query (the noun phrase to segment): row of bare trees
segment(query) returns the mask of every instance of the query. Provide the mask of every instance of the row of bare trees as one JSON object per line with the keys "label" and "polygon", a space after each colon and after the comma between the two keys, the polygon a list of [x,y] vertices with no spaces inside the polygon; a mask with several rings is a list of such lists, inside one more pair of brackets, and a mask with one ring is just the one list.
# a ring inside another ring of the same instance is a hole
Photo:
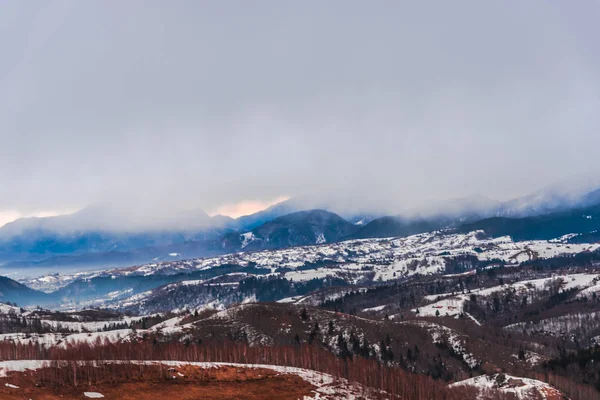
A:
{"label": "row of bare trees", "polygon": [[[449,389],[447,385],[424,375],[413,374],[398,368],[385,366],[376,361],[357,358],[343,360],[323,349],[308,345],[268,347],[251,347],[245,344],[230,342],[219,342],[206,344],[162,343],[149,341],[127,343],[83,343],[61,347],[46,348],[31,344],[0,343],[0,358],[4,360],[37,359],[51,360],[48,366],[40,371],[43,382],[49,386],[83,383],[92,384],[102,377],[102,381],[119,380],[124,376],[138,379],[146,374],[153,379],[157,373],[151,369],[138,366],[123,370],[122,366],[133,360],[171,360],[195,362],[215,362],[276,365],[303,368],[322,372],[376,389],[384,391],[389,396],[405,399],[416,400],[438,399],[443,400],[461,400],[477,398],[476,391],[468,388]],[[111,363],[110,360],[119,360],[119,363]]]}
{"label": "row of bare trees", "polygon": [[[148,340],[114,343],[98,339],[93,343],[68,344],[64,347],[56,346],[48,348],[35,344],[23,344],[0,341],[0,360],[50,360],[48,367],[40,371],[45,384],[55,386],[85,382],[91,385],[100,379],[104,382],[116,382],[131,378],[140,379],[146,377],[153,379],[163,375],[162,369],[159,376],[153,369],[136,364],[129,369],[120,367],[132,361],[161,361],[168,360],[188,362],[215,362],[288,366],[315,370],[383,391],[388,394],[402,399],[419,400],[432,399],[461,400],[479,398],[473,388],[449,389],[447,385],[428,376],[411,373],[396,367],[385,366],[376,361],[361,358],[341,359],[324,349],[306,344],[293,346],[253,347],[237,342],[219,341],[199,343],[163,342]],[[573,399],[600,399],[600,395],[593,387],[582,385],[562,376],[549,373],[529,376],[551,384]],[[511,397],[493,393],[491,399],[506,399]]]}

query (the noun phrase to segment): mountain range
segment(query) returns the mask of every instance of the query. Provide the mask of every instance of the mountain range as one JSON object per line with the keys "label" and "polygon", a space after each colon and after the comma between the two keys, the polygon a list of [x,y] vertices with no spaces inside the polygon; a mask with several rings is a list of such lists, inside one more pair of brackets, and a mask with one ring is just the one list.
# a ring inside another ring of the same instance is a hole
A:
{"label": "mountain range", "polygon": [[[57,268],[70,267],[116,267],[149,262],[212,256],[240,251],[251,251],[334,242],[351,239],[405,236],[434,230],[447,229],[463,232],[482,229],[490,236],[510,235],[514,240],[535,239],[549,239],[568,234],[579,234],[579,240],[597,240],[600,217],[600,188],[577,195],[553,190],[545,190],[503,203],[495,202],[479,196],[438,203],[396,216],[380,216],[373,214],[343,214],[343,217],[329,210],[318,209],[304,210],[305,200],[290,199],[253,214],[235,219],[219,215],[212,217],[200,210],[181,212],[170,215],[168,224],[158,219],[140,229],[141,214],[103,207],[90,207],[69,215],[41,218],[21,218],[0,228],[0,261],[6,269],[29,267]],[[139,227],[131,232],[122,227],[129,225]]]}

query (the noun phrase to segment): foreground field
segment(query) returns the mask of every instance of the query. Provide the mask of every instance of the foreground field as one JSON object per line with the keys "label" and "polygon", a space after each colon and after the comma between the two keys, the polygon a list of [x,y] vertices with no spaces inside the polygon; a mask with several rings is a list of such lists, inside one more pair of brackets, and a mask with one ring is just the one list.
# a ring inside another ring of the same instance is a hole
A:
{"label": "foreground field", "polygon": [[[303,369],[272,366],[231,364],[163,362],[111,363],[110,368],[94,367],[93,371],[81,364],[75,368],[73,363],[53,363],[46,361],[0,362],[0,398],[9,400],[29,398],[39,400],[97,398],[130,400],[159,399],[168,398],[172,400],[217,399],[332,399],[344,399],[349,398],[362,399],[373,398],[372,391],[355,384],[348,384],[345,380],[335,379],[330,375]],[[61,378],[67,369],[70,379]]]}

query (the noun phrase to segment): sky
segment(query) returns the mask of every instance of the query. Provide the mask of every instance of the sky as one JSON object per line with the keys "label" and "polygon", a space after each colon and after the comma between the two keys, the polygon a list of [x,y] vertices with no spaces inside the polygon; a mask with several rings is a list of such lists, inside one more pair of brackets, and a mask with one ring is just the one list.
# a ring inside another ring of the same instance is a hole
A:
{"label": "sky", "polygon": [[0,219],[59,213],[103,202],[131,208],[143,203],[156,214],[177,208],[215,210],[234,215],[271,204],[275,199],[300,196],[325,199],[344,209],[395,212],[439,200],[479,195],[503,201],[558,182],[587,181],[599,175],[600,115],[600,2],[547,1],[445,1],[423,2],[385,1],[151,1],[50,1],[42,2],[3,2],[0,6]]}
{"label": "sky", "polygon": [[224,204],[213,210],[208,211],[209,215],[225,215],[233,218],[237,218],[255,213],[274,205],[291,199],[287,196],[280,196],[273,199],[267,200],[253,200],[241,201],[229,204]]}

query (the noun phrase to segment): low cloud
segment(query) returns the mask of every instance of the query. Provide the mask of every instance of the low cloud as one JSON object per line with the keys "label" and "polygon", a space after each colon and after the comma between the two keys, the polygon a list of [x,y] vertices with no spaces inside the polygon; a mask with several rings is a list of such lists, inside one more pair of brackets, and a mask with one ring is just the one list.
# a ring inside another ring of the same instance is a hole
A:
{"label": "low cloud", "polygon": [[265,1],[254,4],[187,2],[127,2],[116,7],[104,2],[56,1],[42,4],[17,2],[5,5],[0,19],[3,62],[0,67],[0,210],[14,210],[23,216],[39,210],[78,209],[91,204],[110,203],[129,210],[142,206],[158,219],[178,208],[216,210],[228,204],[266,203],[280,196],[304,196],[335,204],[340,209],[395,213],[442,199],[480,195],[502,201],[557,182],[587,182],[600,172],[596,151],[600,142],[600,57],[597,3],[523,2],[511,1],[492,4],[473,1],[441,2],[436,5],[342,1],[305,3]]}
{"label": "low cloud", "polygon": [[277,198],[265,201],[257,200],[249,200],[231,204],[225,204],[210,212],[210,215],[223,215],[235,218],[252,214],[265,209],[278,203],[286,201],[291,198],[287,196],[279,196]]}

